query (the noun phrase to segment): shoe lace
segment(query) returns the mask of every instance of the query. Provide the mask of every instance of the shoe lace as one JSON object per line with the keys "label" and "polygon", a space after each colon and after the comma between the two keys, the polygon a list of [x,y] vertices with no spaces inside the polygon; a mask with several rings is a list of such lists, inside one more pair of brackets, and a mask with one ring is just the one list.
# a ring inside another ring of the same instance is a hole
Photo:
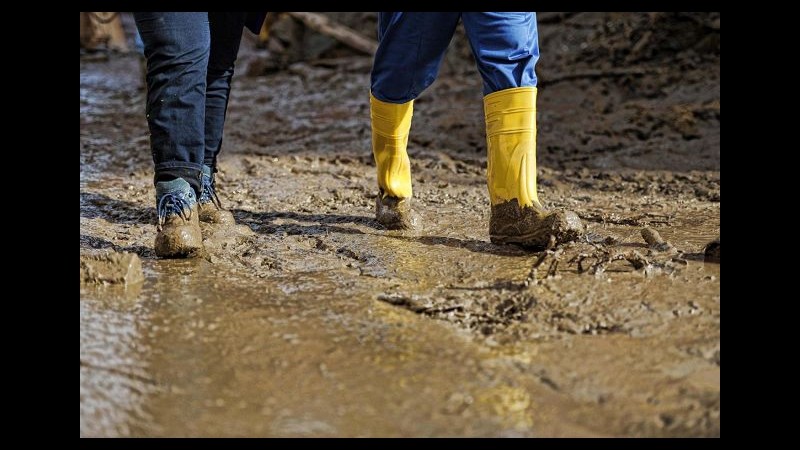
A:
{"label": "shoe lace", "polygon": [[216,193],[215,188],[215,184],[212,178],[207,176],[202,176],[202,192],[199,200],[201,204],[202,203],[212,202],[218,209],[222,209],[221,203]]}
{"label": "shoe lace", "polygon": [[191,217],[192,212],[188,202],[182,196],[171,193],[167,193],[160,198],[157,208],[158,218],[158,230],[161,231],[168,215],[173,214],[177,214],[185,220],[188,221]]}

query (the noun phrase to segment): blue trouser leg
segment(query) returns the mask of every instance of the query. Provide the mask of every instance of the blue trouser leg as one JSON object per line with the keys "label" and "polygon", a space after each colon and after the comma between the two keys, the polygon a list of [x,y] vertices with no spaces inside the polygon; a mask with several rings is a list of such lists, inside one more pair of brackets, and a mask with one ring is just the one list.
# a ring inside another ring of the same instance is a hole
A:
{"label": "blue trouser leg", "polygon": [[460,12],[437,12],[433,13],[413,12],[380,12],[379,17],[379,46],[376,52],[371,77],[371,93],[379,100],[390,103],[405,103],[414,99],[433,83],[437,75],[446,50],[458,23]]}
{"label": "blue trouser leg", "polygon": [[532,12],[463,12],[462,19],[478,68],[484,82],[484,96],[496,91],[517,87],[536,86],[535,66],[539,56],[536,14]]}
{"label": "blue trouser leg", "polygon": [[238,52],[245,20],[247,13],[235,12],[209,12],[210,34],[211,39],[207,75],[207,81],[205,105],[205,149],[203,163],[216,170],[216,160],[222,145],[223,129],[230,92],[232,78],[234,71],[234,65]]}
{"label": "blue trouser leg", "polygon": [[135,19],[144,44],[144,51],[147,62],[147,74],[146,79],[148,88],[146,112],[151,136],[151,148],[155,165],[155,182],[172,180],[176,178],[184,178],[199,194],[201,171],[205,148],[204,137],[206,78],[210,45],[210,33],[208,23],[208,14],[204,12],[190,13],[136,12]]}
{"label": "blue trouser leg", "polygon": [[468,38],[484,83],[484,95],[500,90],[517,87],[536,86],[535,65],[539,57],[536,17],[533,12],[474,12],[456,13],[384,12],[379,17],[379,45],[373,66],[371,84],[372,94],[381,101],[392,103],[404,103],[414,99],[435,80],[445,52],[459,19],[462,18]]}

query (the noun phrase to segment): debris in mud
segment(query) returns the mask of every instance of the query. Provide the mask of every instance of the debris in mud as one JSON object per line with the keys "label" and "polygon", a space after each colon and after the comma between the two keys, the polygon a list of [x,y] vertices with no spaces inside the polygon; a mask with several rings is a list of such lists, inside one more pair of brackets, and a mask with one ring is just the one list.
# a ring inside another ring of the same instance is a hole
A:
{"label": "debris in mud", "polygon": [[632,217],[624,217],[616,213],[603,213],[589,212],[580,215],[580,218],[587,221],[608,224],[632,226],[648,226],[654,224],[662,224],[669,225],[671,218],[668,216],[649,213],[639,215]]}
{"label": "debris in mud", "polygon": [[547,269],[544,276],[545,279],[556,277],[559,262],[563,252],[563,247],[555,250],[547,250],[541,253],[541,254],[533,264],[530,271],[523,284],[527,288],[531,283],[535,283],[539,277],[538,270],[544,263],[544,262],[549,260],[550,264]]}
{"label": "debris in mud", "polygon": [[416,313],[421,314],[431,315],[439,313],[445,313],[464,309],[459,305],[444,307],[437,307],[428,299],[420,297],[416,295],[390,294],[380,294],[376,299],[397,306],[402,307]]}
{"label": "debris in mud", "polygon": [[[648,195],[659,194],[673,196],[689,196],[703,201],[720,202],[720,181],[718,173],[702,172],[690,172],[686,173],[672,172],[649,172],[634,170],[624,170],[613,173],[591,170],[585,167],[580,169],[568,170],[561,174],[562,180],[575,183],[584,188],[601,191],[640,194]],[[632,217],[620,217],[615,213],[602,214],[597,213],[588,216],[580,215],[585,220],[639,226],[656,223],[669,224],[671,217],[645,214]]]}
{"label": "debris in mud", "polygon": [[661,252],[666,252],[677,253],[677,249],[670,243],[664,240],[657,231],[649,227],[645,227],[641,229],[641,234],[646,243],[650,246],[651,249]]}
{"label": "debris in mud", "polygon": [[80,255],[80,279],[81,283],[107,284],[123,284],[125,285],[143,282],[143,275],[141,261],[137,254],[131,253],[108,252],[91,255]]}
{"label": "debris in mud", "polygon": [[[395,306],[401,307],[410,311],[436,319],[459,323],[469,329],[477,331],[486,336],[491,335],[508,327],[509,325],[527,320],[529,311],[535,307],[537,302],[534,296],[527,292],[517,292],[510,295],[497,294],[487,297],[482,295],[478,298],[473,298],[467,293],[465,298],[449,296],[434,297],[400,294],[379,294],[377,299]],[[468,300],[466,304],[452,304],[457,299]],[[480,308],[476,302],[480,303]]]}
{"label": "debris in mud", "polygon": [[422,311],[424,308],[416,296],[408,296],[400,294],[381,294],[376,298],[379,300],[396,306],[400,306],[415,312]]}
{"label": "debris in mud", "polygon": [[584,235],[584,242],[591,244],[598,244],[613,245],[618,243],[618,239],[612,236],[605,236],[601,234],[593,232],[589,232]]}
{"label": "debris in mud", "polygon": [[504,300],[497,305],[494,311],[494,315],[506,321],[521,321],[525,319],[529,310],[536,306],[537,303],[535,297],[529,294],[521,294],[519,295],[513,295],[504,299]]}
{"label": "debris in mud", "polygon": [[625,261],[635,270],[642,270],[644,275],[649,276],[661,273],[672,274],[681,267],[687,263],[684,260],[670,256],[664,257],[660,257],[655,254],[646,256],[635,250],[626,251],[624,252],[612,250],[598,246],[594,252],[582,252],[570,259],[566,264],[573,264],[577,265],[578,273],[587,273],[601,278],[611,264],[617,261]]}

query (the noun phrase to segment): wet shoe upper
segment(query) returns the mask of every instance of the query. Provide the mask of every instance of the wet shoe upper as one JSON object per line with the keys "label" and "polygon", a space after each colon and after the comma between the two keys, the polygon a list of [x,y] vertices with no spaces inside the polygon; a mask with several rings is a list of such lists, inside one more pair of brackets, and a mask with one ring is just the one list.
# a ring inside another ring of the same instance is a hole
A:
{"label": "wet shoe upper", "polygon": [[516,199],[496,205],[492,205],[490,224],[490,233],[491,241],[495,243],[511,243],[540,248],[544,248],[576,240],[584,233],[584,227],[577,214],[571,211],[556,211],[548,212],[538,205],[531,207],[520,207]]}
{"label": "wet shoe upper", "polygon": [[157,256],[164,257],[182,257],[195,254],[203,248],[202,237],[199,225],[196,195],[189,183],[179,178],[171,181],[156,183],[156,190],[157,212],[158,217],[157,232],[154,248]]}
{"label": "wet shoe upper", "polygon": [[222,208],[221,203],[216,193],[215,186],[215,178],[212,170],[209,166],[204,165],[202,171],[202,176],[201,180],[202,190],[198,203],[199,214],[199,218],[202,222],[221,224],[234,224],[235,221],[231,212]]}
{"label": "wet shoe upper", "polygon": [[384,196],[383,190],[380,190],[376,200],[376,220],[382,225],[388,229],[412,229],[416,227],[418,223],[417,215],[411,210],[411,198],[401,198],[390,196]]}

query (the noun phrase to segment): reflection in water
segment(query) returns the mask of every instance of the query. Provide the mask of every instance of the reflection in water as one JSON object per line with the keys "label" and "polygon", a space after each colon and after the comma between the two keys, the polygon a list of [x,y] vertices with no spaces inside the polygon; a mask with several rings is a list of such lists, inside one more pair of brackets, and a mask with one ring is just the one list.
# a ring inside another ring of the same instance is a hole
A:
{"label": "reflection in water", "polygon": [[150,314],[136,301],[142,288],[140,283],[128,288],[109,287],[92,290],[81,288],[80,319],[80,436],[118,436],[135,435],[143,424],[152,424],[153,420],[144,407],[147,397],[158,389],[156,381],[152,377],[149,361],[154,351],[146,344],[146,337],[150,327]]}
{"label": "reflection in water", "polygon": [[[525,433],[526,418],[533,412],[519,402],[497,402],[497,396],[512,389],[503,381],[477,369],[483,351],[434,322],[420,324],[415,316],[371,300],[369,293],[357,287],[343,287],[333,282],[342,274],[280,276],[256,290],[249,288],[243,280],[220,281],[213,265],[201,260],[146,263],[150,267],[142,294],[125,302],[99,299],[104,292],[87,289],[81,292],[81,436],[319,436],[488,435]],[[462,416],[474,418],[467,424],[453,418]],[[286,293],[286,285],[297,288]]]}

